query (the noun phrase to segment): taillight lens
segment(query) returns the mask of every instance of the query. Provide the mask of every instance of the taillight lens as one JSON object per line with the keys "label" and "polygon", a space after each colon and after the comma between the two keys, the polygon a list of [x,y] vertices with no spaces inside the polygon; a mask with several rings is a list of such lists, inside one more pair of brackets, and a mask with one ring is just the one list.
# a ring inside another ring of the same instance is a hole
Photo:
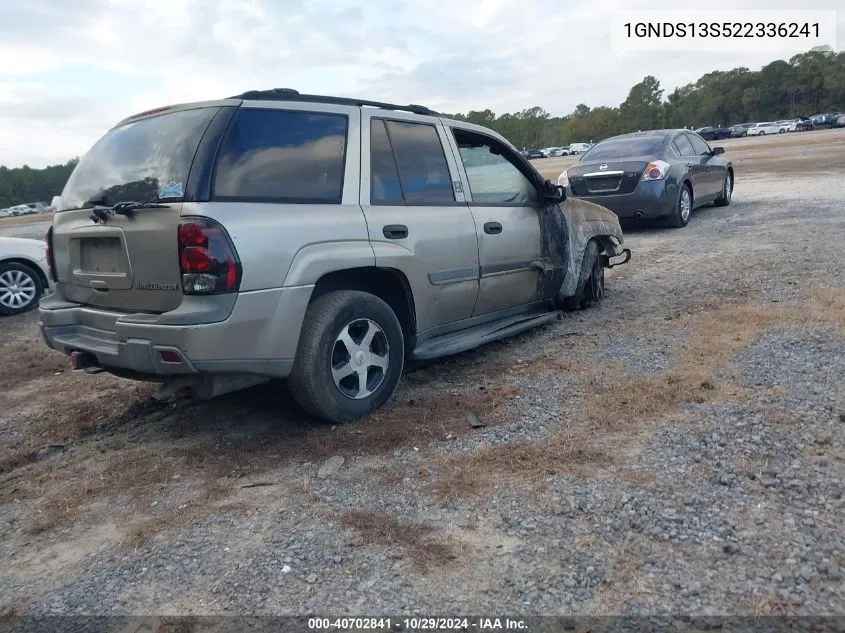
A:
{"label": "taillight lens", "polygon": [[54,258],[53,247],[53,229],[52,225],[47,230],[45,236],[45,241],[47,246],[46,253],[47,260],[50,276],[53,282],[58,282],[58,280]]}
{"label": "taillight lens", "polygon": [[564,170],[560,175],[558,178],[557,184],[561,186],[565,187],[569,185],[568,175],[566,170]]}
{"label": "taillight lens", "polygon": [[221,225],[212,219],[203,217],[185,217],[180,220],[178,228],[179,260],[182,280],[183,292],[189,295],[204,295],[230,293],[238,290],[241,278],[241,265],[229,235]]}
{"label": "taillight lens", "polygon": [[645,169],[641,179],[645,181],[661,180],[665,178],[670,168],[670,164],[662,160],[658,160],[650,163]]}

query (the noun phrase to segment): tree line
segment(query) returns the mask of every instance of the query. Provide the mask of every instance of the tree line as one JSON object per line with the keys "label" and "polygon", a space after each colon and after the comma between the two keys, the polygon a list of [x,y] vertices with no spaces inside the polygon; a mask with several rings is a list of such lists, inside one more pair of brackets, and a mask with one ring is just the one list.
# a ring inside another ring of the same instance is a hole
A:
{"label": "tree line", "polygon": [[[520,148],[560,146],[575,142],[594,142],[614,135],[638,130],[681,127],[695,128],[707,125],[730,125],[743,122],[779,119],[845,110],[845,52],[836,53],[828,47],[819,47],[786,60],[775,60],[755,72],[744,67],[707,73],[694,82],[678,87],[664,98],[664,90],[654,76],[649,75],[631,88],[625,101],[616,107],[601,106],[592,108],[580,103],[571,114],[554,117],[538,105],[520,112],[497,114],[489,109],[449,115],[453,118],[483,125],[498,132]],[[59,195],[79,159],[73,159],[64,164],[41,169],[0,167],[0,208],[35,201],[49,202],[54,195]]]}
{"label": "tree line", "polygon": [[63,164],[49,166],[42,169],[34,169],[27,166],[16,168],[9,168],[5,166],[0,166],[0,209],[21,204],[39,201],[49,204],[53,196],[60,195],[79,159],[75,158]]}
{"label": "tree line", "polygon": [[616,107],[578,105],[572,113],[564,116],[554,116],[538,106],[514,113],[495,114],[490,109],[450,115],[454,118],[494,129],[520,148],[539,148],[566,145],[573,142],[595,142],[608,137],[633,131],[661,128],[696,128],[706,126],[726,126],[747,122],[784,119],[821,113],[845,111],[845,52],[836,53],[828,47],[819,47],[786,60],[775,60],[756,71],[743,67],[707,73],[694,82],[676,88],[664,98],[664,90],[654,76],[649,75],[631,88],[625,101]]}

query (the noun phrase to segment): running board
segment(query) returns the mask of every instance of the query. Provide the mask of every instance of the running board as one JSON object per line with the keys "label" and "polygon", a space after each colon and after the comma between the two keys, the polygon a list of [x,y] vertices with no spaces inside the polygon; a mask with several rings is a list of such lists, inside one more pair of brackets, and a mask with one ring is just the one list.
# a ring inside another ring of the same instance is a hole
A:
{"label": "running board", "polygon": [[427,341],[412,351],[409,359],[418,361],[429,360],[445,356],[461,353],[487,343],[503,339],[561,318],[561,312],[555,311],[551,312],[524,314],[470,328],[438,337],[432,340]]}

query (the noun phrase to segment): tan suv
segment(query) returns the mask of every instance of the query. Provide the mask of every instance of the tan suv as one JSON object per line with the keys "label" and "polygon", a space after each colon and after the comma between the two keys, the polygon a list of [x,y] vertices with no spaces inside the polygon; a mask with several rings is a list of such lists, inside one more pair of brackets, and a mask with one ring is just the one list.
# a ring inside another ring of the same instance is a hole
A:
{"label": "tan suv", "polygon": [[307,411],[335,423],[355,420],[389,400],[407,362],[457,353],[555,319],[563,307],[581,307],[602,298],[604,270],[617,255],[630,259],[616,216],[598,205],[564,198],[565,192],[545,179],[503,137],[485,128],[444,118],[426,108],[312,95],[279,89],[251,92],[228,99],[166,107],[132,116],[116,125],[83,158],[68,181],[48,236],[49,259],[56,292],[42,300],[39,310],[43,335],[49,346],[72,356],[74,368],[163,383],[165,393],[184,387],[198,397],[208,397],[275,378],[288,378],[292,393]]}

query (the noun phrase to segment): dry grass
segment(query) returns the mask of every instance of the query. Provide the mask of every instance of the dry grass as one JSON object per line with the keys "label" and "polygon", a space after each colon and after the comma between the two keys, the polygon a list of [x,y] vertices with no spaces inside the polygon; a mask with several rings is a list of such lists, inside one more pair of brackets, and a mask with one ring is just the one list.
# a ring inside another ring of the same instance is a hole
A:
{"label": "dry grass", "polygon": [[42,222],[52,222],[54,213],[46,213],[44,214],[39,214],[2,218],[0,218],[0,228],[15,226],[34,224]]}
{"label": "dry grass", "polygon": [[374,545],[399,548],[418,569],[424,572],[447,564],[457,559],[460,550],[452,539],[438,533],[433,527],[423,524],[400,521],[389,515],[371,510],[353,510],[339,517],[339,523],[358,532],[359,540],[352,545]]}
{"label": "dry grass", "polygon": [[[739,398],[747,395],[741,388],[715,379],[714,374],[735,354],[745,348],[766,329],[798,323],[801,312],[781,307],[749,305],[722,305],[713,310],[675,319],[671,327],[681,328],[690,335],[681,344],[681,359],[667,371],[654,377],[632,378],[608,372],[604,364],[590,367],[589,391],[584,397],[583,410],[573,416],[546,441],[514,443],[479,448],[465,454],[449,455],[441,460],[431,487],[438,496],[448,498],[472,497],[482,494],[489,488],[516,479],[538,485],[549,475],[560,474],[582,477],[599,474],[603,470],[620,467],[620,461],[613,458],[645,426],[688,403],[710,403]],[[648,473],[631,472],[632,483],[639,480],[643,486],[650,483]]]}

